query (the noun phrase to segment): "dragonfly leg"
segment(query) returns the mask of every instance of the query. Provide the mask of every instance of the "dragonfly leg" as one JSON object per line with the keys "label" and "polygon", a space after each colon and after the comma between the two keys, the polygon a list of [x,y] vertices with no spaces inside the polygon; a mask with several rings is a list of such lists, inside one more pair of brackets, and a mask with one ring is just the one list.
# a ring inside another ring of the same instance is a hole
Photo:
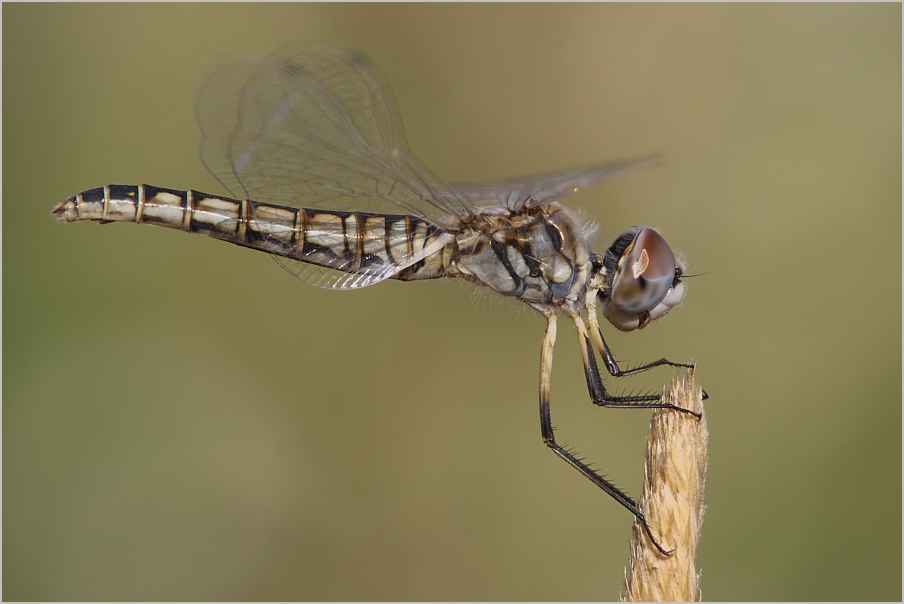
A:
{"label": "dragonfly leg", "polygon": [[588,320],[590,324],[590,329],[594,340],[608,371],[612,376],[617,377],[636,374],[659,366],[665,365],[674,367],[693,368],[694,364],[673,362],[665,358],[662,358],[655,361],[624,370],[619,367],[603,337],[596,314],[592,309],[588,314]]}
{"label": "dragonfly leg", "polygon": [[[652,393],[627,396],[618,396],[610,394],[606,389],[601,377],[596,361],[592,342],[583,319],[576,314],[571,317],[577,329],[587,384],[592,402],[596,405],[609,408],[651,408],[670,409],[692,415],[699,419],[701,414],[675,405],[662,400],[661,394]],[[613,375],[617,377],[624,375],[629,375],[650,367],[646,367]],[[660,365],[667,364],[674,366],[688,366],[673,364],[662,358],[662,362],[655,362]]]}
{"label": "dragonfly leg", "polygon": [[[595,299],[588,298],[588,321],[592,337],[610,375],[617,377],[632,375],[660,366],[666,366],[693,369],[695,364],[672,362],[665,358],[661,358],[655,361],[623,370],[618,365],[602,334],[595,310]],[[582,355],[586,357],[586,329],[582,329],[583,325],[578,327],[579,331],[582,335]],[[709,399],[708,395],[704,390],[701,395],[703,400]],[[573,317],[576,324],[580,321],[580,317]],[[594,356],[591,350],[590,357]],[[585,368],[587,363],[585,358]],[[595,360],[592,365],[596,365]]]}
{"label": "dragonfly leg", "polygon": [[550,413],[551,374],[554,348],[557,330],[555,314],[551,313],[547,315],[548,323],[541,350],[540,400],[541,433],[545,444],[558,456],[618,502],[636,517],[653,544],[664,555],[671,555],[674,550],[667,550],[661,546],[653,534],[647,520],[635,501],[577,457],[574,451],[569,450],[556,443]]}

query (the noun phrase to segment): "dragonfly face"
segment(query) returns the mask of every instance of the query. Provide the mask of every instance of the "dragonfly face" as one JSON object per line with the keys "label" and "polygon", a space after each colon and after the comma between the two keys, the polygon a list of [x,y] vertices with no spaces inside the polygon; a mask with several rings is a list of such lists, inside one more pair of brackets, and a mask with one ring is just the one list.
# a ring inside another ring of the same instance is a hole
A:
{"label": "dragonfly face", "polygon": [[630,375],[660,365],[692,367],[663,359],[627,370],[620,370],[600,331],[595,305],[617,328],[630,332],[668,313],[685,296],[681,276],[685,269],[656,230],[635,226],[618,238],[603,256],[590,251],[586,233],[559,202],[562,198],[622,171],[656,163],[657,157],[594,165],[544,175],[480,184],[447,184],[436,176],[410,151],[392,93],[367,57],[341,48],[303,44],[286,46],[255,66],[245,62],[225,64],[214,72],[198,98],[197,115],[202,134],[201,160],[234,197],[140,185],[108,185],[80,192],[57,205],[52,212],[59,221],[126,221],[178,229],[270,253],[285,270],[305,282],[330,289],[357,289],[389,279],[405,281],[439,278],[461,278],[523,301],[544,315],[548,322],[541,350],[540,401],[541,435],[551,450],[635,515],[656,547],[665,553],[635,502],[555,440],[549,411],[551,370],[557,315],[563,314],[576,325],[591,401],[598,406],[679,409],[656,394],[617,397],[606,392],[595,360],[598,352],[612,376]]}

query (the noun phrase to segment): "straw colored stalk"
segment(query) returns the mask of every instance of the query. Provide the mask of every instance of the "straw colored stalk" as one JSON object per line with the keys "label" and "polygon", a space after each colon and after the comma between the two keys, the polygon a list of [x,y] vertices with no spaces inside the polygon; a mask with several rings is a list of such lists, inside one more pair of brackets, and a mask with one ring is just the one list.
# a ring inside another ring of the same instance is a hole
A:
{"label": "straw colored stalk", "polygon": [[[673,552],[667,557],[654,547],[639,522],[635,522],[629,562],[621,601],[696,601],[700,599],[700,577],[696,569],[696,558],[705,507],[704,495],[708,453],[708,433],[705,415],[699,420],[688,414],[669,410],[656,410],[653,415],[647,443],[644,484],[640,505],[658,541]],[[669,400],[678,406],[698,412],[704,413],[699,387],[691,370],[686,379],[673,379]]]}

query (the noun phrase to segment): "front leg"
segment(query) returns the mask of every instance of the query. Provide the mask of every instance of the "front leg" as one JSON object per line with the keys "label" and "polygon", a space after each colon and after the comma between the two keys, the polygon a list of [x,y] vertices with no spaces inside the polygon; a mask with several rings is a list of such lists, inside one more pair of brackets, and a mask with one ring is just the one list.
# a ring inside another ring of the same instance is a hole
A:
{"label": "front leg", "polygon": [[[693,369],[695,364],[689,363],[677,363],[664,358],[623,370],[618,365],[602,334],[596,312],[596,294],[588,291],[586,302],[590,332],[609,373],[614,377],[619,377],[631,375],[645,371],[658,366],[666,366]],[[707,401],[708,395],[704,389],[702,393],[702,399]],[[583,325],[578,330],[586,335],[586,330]],[[585,348],[582,339],[582,354],[586,357]],[[585,368],[588,363],[585,358]],[[591,351],[590,356],[594,356]]]}
{"label": "front leg", "polygon": [[588,308],[588,319],[592,336],[609,373],[615,377],[619,377],[636,374],[650,369],[656,367],[665,365],[674,367],[689,368],[693,368],[694,364],[672,362],[665,358],[624,370],[619,367],[603,337],[595,310],[595,308]]}
{"label": "front leg", "polygon": [[[610,408],[657,408],[670,409],[692,415],[699,419],[701,415],[693,411],[663,401],[661,394],[652,393],[628,396],[616,396],[609,393],[606,389],[601,377],[595,358],[594,350],[584,322],[580,315],[577,314],[570,316],[576,326],[588,388],[592,402],[599,406]],[[604,356],[604,360],[610,361],[620,373],[616,373],[609,369],[613,376],[630,375],[656,366],[665,364],[684,367],[693,367],[692,365],[672,363],[664,359],[651,364],[624,371],[620,371],[609,353],[609,360]],[[589,314],[592,329],[595,314]],[[606,346],[606,353],[610,352]]]}

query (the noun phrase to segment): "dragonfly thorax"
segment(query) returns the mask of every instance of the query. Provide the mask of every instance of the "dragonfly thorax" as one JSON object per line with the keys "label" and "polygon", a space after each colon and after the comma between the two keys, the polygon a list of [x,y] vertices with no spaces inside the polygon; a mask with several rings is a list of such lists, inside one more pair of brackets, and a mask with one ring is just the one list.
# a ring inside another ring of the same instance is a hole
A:
{"label": "dragonfly thorax", "polygon": [[591,252],[583,231],[568,212],[556,203],[538,207],[527,207],[512,213],[479,214],[464,223],[462,229],[448,249],[444,258],[447,275],[461,277],[478,284],[488,286],[500,294],[516,297],[543,312],[562,310],[575,311],[579,309],[592,273]]}

